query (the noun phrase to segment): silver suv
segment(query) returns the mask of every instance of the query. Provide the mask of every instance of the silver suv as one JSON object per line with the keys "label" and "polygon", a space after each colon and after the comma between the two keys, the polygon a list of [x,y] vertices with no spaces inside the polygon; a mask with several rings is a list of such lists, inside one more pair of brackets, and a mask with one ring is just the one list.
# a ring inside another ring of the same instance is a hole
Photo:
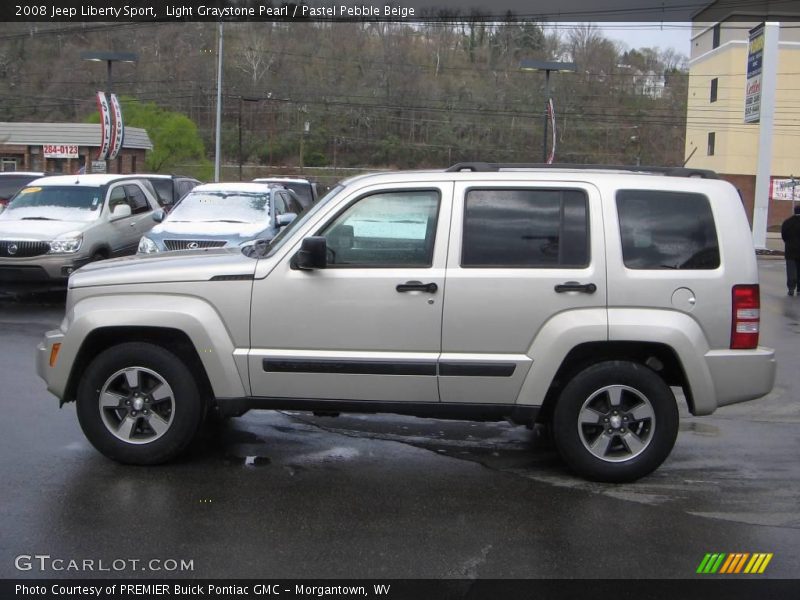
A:
{"label": "silver suv", "polygon": [[62,403],[76,401],[78,417],[88,439],[104,454],[124,463],[151,464],[171,460],[190,444],[208,414],[239,415],[251,409],[387,412],[429,417],[549,423],[560,455],[577,474],[600,481],[632,481],[656,469],[671,452],[679,428],[674,388],[680,388],[693,415],[708,415],[721,406],[757,398],[771,391],[775,374],[774,350],[759,346],[759,292],[756,260],[744,212],[736,188],[706,172],[669,169],[632,172],[621,169],[539,168],[471,163],[444,171],[396,172],[356,177],[343,182],[270,241],[246,249],[202,251],[88,265],[71,277],[65,318],[59,330],[48,332],[38,350],[38,372]]}
{"label": "silver suv", "polygon": [[125,175],[93,175],[53,176],[34,180],[17,192],[0,216],[0,287],[29,290],[65,287],[71,273],[89,262],[135,253],[140,237],[155,225],[151,215],[159,206],[148,185],[140,179]]}

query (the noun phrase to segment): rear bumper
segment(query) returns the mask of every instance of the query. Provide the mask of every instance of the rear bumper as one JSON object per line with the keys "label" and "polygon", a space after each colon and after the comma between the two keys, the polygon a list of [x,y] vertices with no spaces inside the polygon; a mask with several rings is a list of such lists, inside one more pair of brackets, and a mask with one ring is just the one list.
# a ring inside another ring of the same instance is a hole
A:
{"label": "rear bumper", "polygon": [[774,386],[776,371],[775,353],[773,349],[764,347],[759,347],[753,350],[717,350],[708,352],[705,357],[712,380],[715,392],[717,406],[724,406],[759,398],[769,393]]}

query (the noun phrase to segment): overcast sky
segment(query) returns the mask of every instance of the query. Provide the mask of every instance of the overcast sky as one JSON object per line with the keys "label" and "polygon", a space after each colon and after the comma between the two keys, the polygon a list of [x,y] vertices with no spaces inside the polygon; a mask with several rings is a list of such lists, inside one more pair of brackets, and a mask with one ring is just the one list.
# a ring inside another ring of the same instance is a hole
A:
{"label": "overcast sky", "polygon": [[688,58],[690,47],[691,23],[665,23],[661,24],[653,22],[639,23],[610,23],[598,23],[599,27],[603,30],[606,37],[626,43],[630,48],[655,47],[662,49],[673,48]]}

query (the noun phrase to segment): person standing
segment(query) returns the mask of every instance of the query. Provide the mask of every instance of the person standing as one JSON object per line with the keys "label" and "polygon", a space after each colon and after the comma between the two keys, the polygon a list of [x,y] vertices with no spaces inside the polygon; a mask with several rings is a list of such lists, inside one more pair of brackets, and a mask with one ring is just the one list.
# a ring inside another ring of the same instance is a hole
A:
{"label": "person standing", "polygon": [[793,296],[797,290],[800,296],[800,289],[798,289],[798,268],[800,268],[800,204],[794,207],[794,214],[783,222],[781,229],[781,236],[785,244],[785,254],[788,295]]}

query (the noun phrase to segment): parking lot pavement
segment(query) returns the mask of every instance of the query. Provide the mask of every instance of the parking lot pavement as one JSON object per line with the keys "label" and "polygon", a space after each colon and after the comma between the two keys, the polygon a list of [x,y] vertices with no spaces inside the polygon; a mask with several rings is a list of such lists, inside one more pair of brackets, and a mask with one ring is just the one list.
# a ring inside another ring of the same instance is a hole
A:
{"label": "parking lot pavement", "polygon": [[0,577],[108,577],[104,572],[17,571],[15,556],[40,553],[66,559],[169,559],[193,561],[191,572],[144,571],[129,566],[113,575],[163,577],[456,577],[598,577],[603,578],[692,577],[706,552],[774,552],[764,577],[798,577],[800,482],[800,421],[797,342],[800,331],[800,298],[784,297],[782,260],[761,259],[763,342],[779,349],[778,381],[775,390],[764,399],[723,408],[710,417],[692,418],[681,404],[682,427],[673,454],[656,473],[632,485],[588,483],[569,474],[544,436],[509,424],[430,420],[388,415],[313,416],[307,413],[255,411],[229,422],[181,461],[159,467],[124,467],[95,453],[81,433],[72,404],[61,410],[34,374],[33,350],[43,331],[60,323],[64,307],[52,299],[18,302],[0,298],[0,405],[4,411],[0,424],[0,513],[4,529],[0,541]]}

